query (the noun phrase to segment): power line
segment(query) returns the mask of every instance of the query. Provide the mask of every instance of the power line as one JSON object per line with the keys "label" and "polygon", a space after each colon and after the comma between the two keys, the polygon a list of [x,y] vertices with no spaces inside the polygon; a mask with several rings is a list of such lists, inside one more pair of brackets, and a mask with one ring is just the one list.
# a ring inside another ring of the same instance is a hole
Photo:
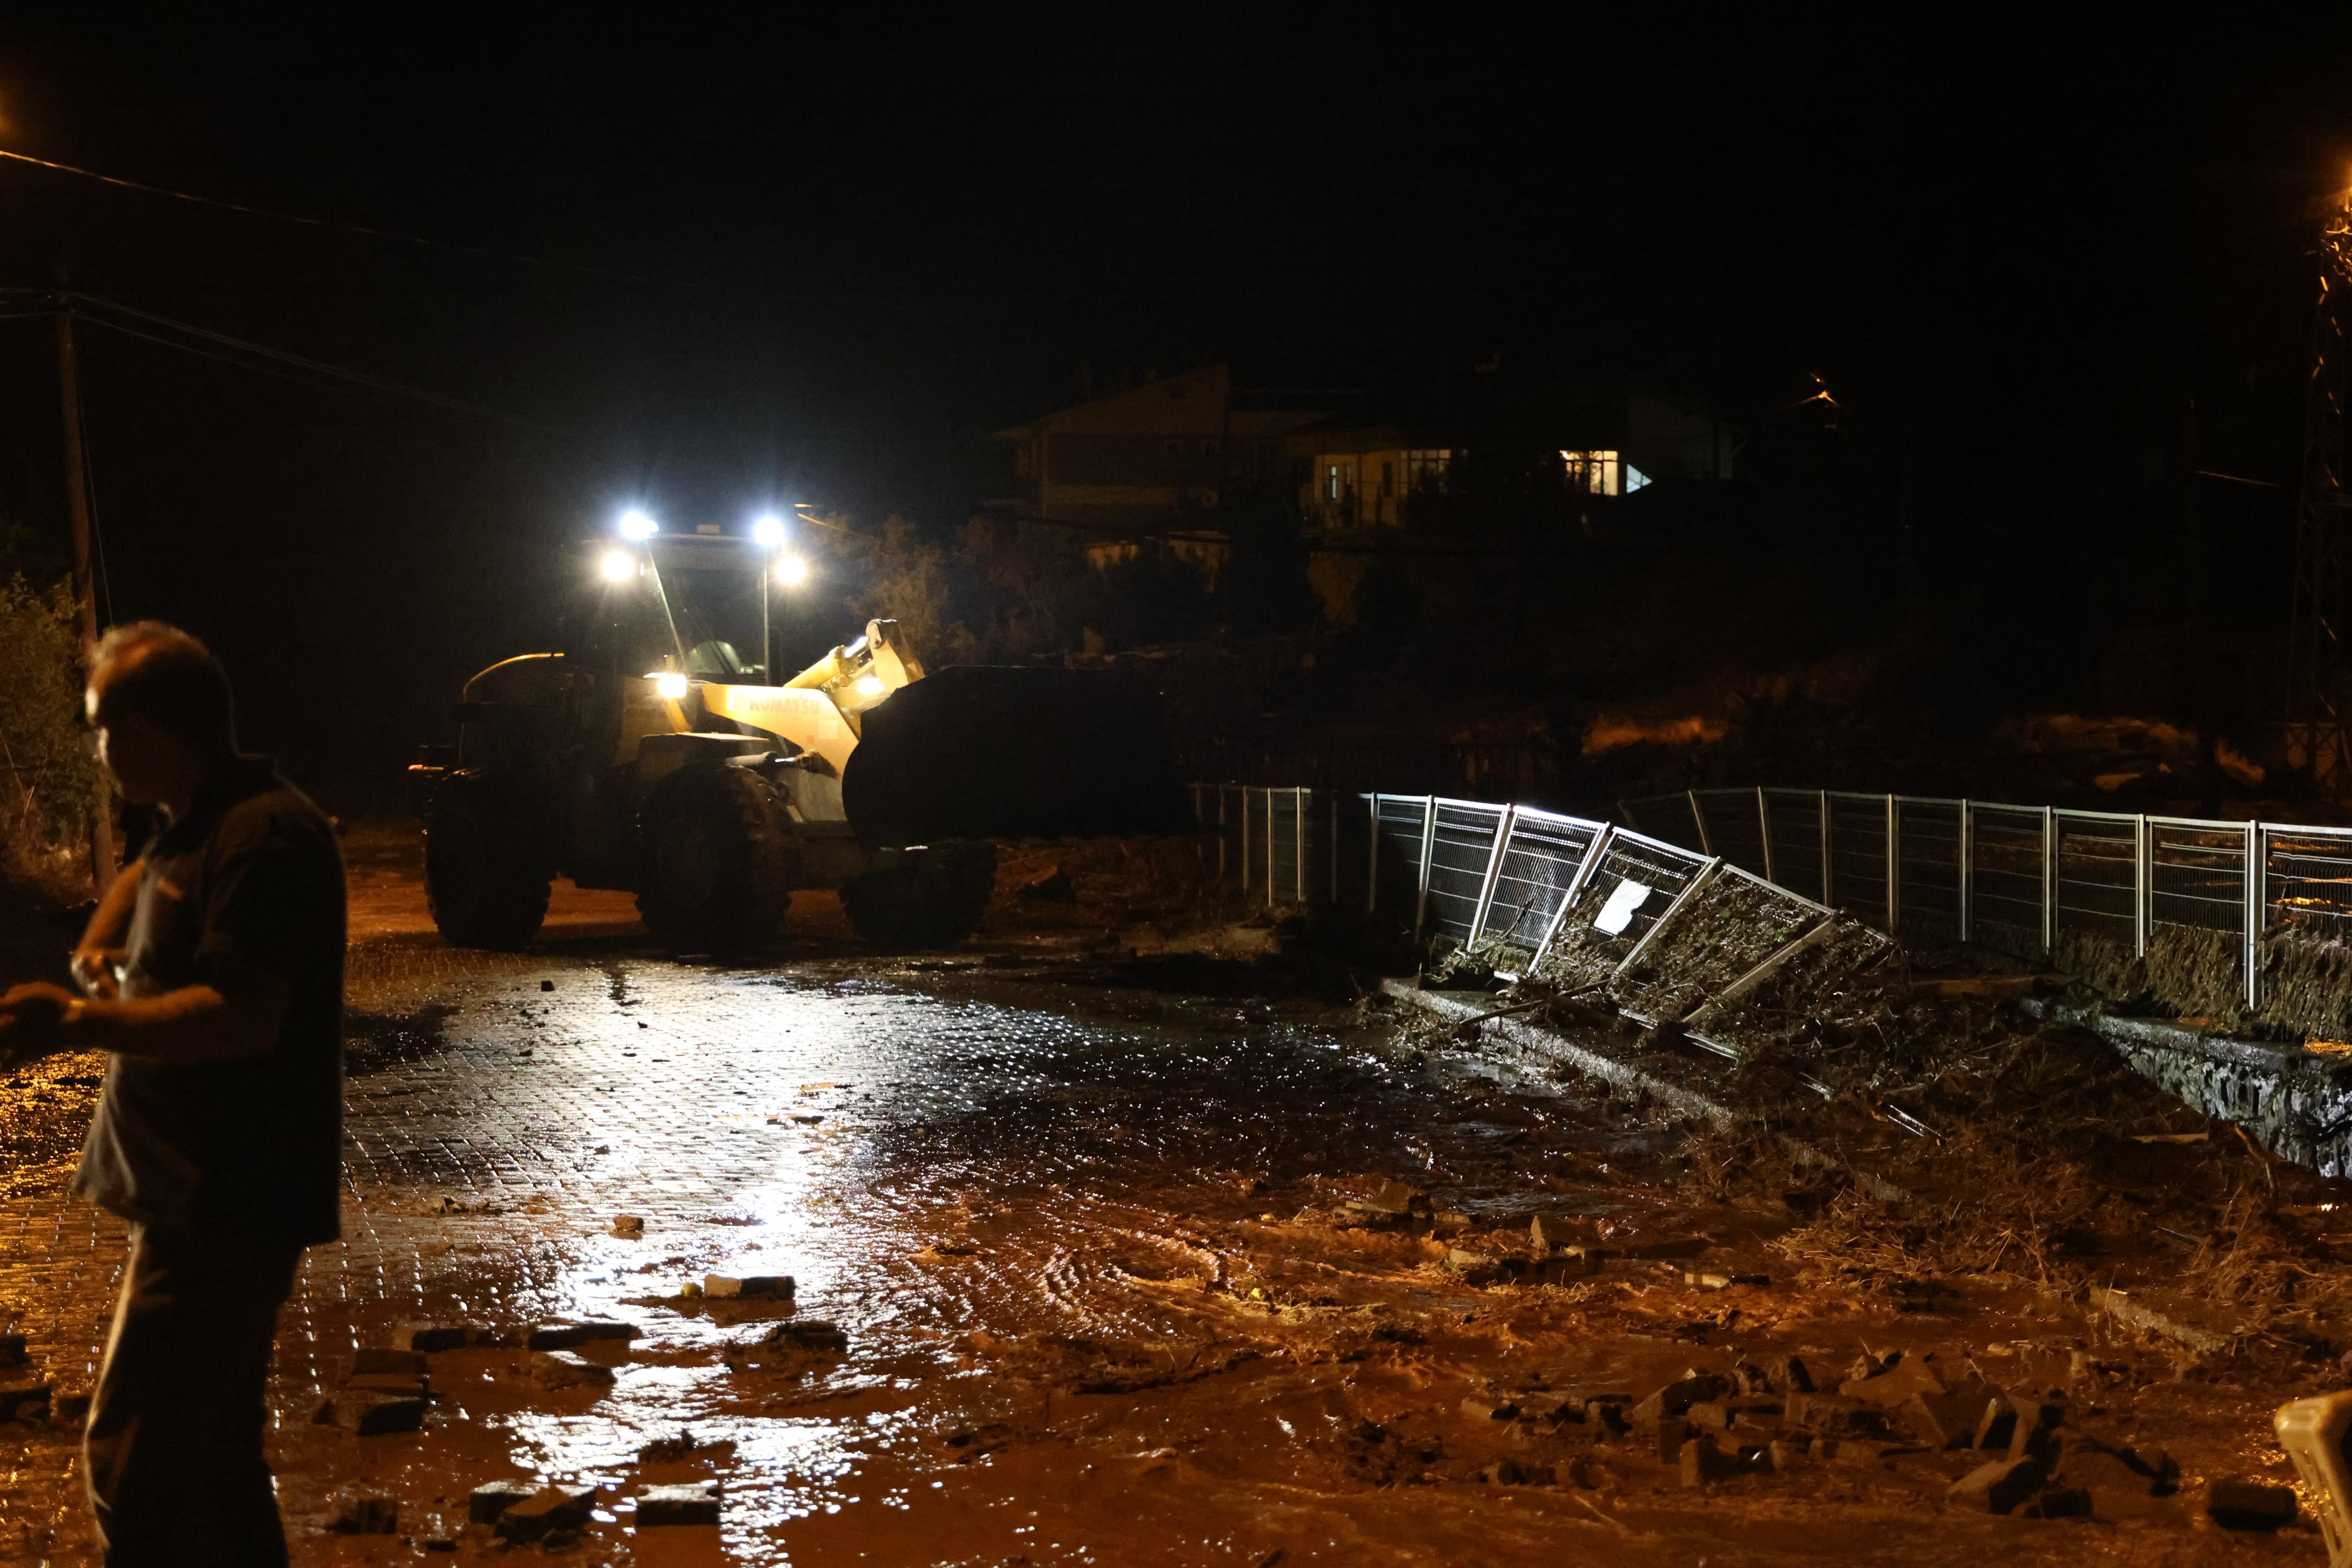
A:
{"label": "power line", "polygon": [[430,238],[352,222],[298,215],[196,195],[107,174],[100,172],[0,149],[0,158],[80,177],[145,195],[295,226],[341,231],[420,247],[446,250],[478,257],[647,286],[660,286],[659,280],[643,275],[446,240]]}
{"label": "power line", "polygon": [[[271,374],[286,374],[275,366],[285,366],[309,376],[352,384],[383,395],[403,398],[568,439],[578,439],[574,433],[537,422],[496,407],[469,402],[314,359],[98,297],[79,293],[0,288],[0,294],[37,294],[89,309],[82,319],[112,331],[187,353]],[[110,313],[235,352],[223,354],[110,318]]]}

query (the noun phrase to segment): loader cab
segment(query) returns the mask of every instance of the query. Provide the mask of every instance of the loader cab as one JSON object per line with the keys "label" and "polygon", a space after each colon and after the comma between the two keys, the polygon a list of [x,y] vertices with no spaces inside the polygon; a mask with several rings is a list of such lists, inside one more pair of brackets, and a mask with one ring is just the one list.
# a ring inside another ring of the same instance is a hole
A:
{"label": "loader cab", "polygon": [[614,679],[664,671],[679,671],[692,679],[735,684],[772,684],[772,604],[765,579],[765,555],[745,539],[698,535],[663,535],[628,547],[600,540],[583,546],[580,576],[583,588],[569,641],[587,668]]}

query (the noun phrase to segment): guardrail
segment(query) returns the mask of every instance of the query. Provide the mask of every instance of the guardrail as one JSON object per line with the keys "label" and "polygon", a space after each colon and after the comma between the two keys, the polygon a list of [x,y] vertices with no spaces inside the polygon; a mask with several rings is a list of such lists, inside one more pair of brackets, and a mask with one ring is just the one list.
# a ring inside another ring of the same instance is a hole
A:
{"label": "guardrail", "polygon": [[1503,973],[1537,975],[1565,989],[1605,992],[1621,1011],[1645,1026],[1678,1021],[1702,1044],[1731,1055],[1736,1047],[1696,1033],[1714,1011],[1746,993],[1797,952],[1832,935],[1832,909],[1707,848],[1696,850],[1630,827],[1528,807],[1435,796],[1199,784],[1193,801],[1202,822],[1217,836],[1220,876],[1268,907],[1353,917],[1426,942],[1444,936]]}
{"label": "guardrail", "polygon": [[1892,795],[1761,788],[1697,790],[1620,803],[1626,822],[1702,854],[1718,855],[1906,939],[1981,943],[2028,959],[2096,950],[2137,963],[2150,989],[2180,991],[2183,965],[2199,968],[2203,989],[2164,997],[2195,1012],[2220,999],[2220,969],[2227,967],[2230,1000],[2251,1015],[2271,1006],[2291,964],[2263,947],[2278,941],[2342,944],[2352,940],[2352,829],[2262,822],[2234,822]]}
{"label": "guardrail", "polygon": [[1496,945],[1538,963],[1559,941],[1565,917],[1590,888],[1604,894],[1629,879],[1650,890],[1626,911],[1622,936],[1640,943],[1711,868],[1735,868],[1727,858],[1607,823],[1521,806],[1445,797],[1202,784],[1193,786],[1195,810],[1204,826],[1218,837],[1219,874],[1268,908],[1337,909],[1391,917],[1398,928],[1423,941],[1444,934],[1466,946]]}

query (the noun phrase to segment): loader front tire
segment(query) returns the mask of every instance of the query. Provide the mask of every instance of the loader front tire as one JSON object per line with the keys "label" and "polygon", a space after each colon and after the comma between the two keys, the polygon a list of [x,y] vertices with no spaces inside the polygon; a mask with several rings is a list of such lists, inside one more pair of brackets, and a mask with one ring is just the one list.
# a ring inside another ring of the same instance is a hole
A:
{"label": "loader front tire", "polygon": [[520,950],[541,926],[548,904],[552,875],[522,813],[498,787],[454,779],[441,789],[426,823],[425,884],[429,908],[440,934],[454,946],[497,951]]}
{"label": "loader front tire", "polygon": [[982,842],[957,842],[906,852],[893,864],[852,879],[841,889],[842,903],[863,941],[888,951],[908,951],[951,946],[970,934],[982,916],[994,885],[995,846]]}
{"label": "loader front tire", "polygon": [[656,940],[681,952],[729,952],[757,949],[779,936],[788,903],[793,849],[787,826],[764,783],[738,768],[684,769],[661,782],[647,803],[642,821],[643,862],[636,904]]}

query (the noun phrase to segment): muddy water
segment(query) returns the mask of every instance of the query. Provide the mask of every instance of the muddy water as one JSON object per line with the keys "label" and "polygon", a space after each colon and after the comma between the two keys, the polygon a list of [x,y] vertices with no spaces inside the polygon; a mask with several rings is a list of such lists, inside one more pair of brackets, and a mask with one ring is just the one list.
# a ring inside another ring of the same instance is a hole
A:
{"label": "muddy water", "polygon": [[[542,1390],[515,1352],[457,1352],[435,1359],[446,1405],[425,1436],[362,1440],[289,1430],[289,1468],[328,1470],[340,1489],[448,1499],[484,1472],[594,1481],[624,1500],[638,1482],[715,1474],[726,1485],[725,1555],[738,1562],[1261,1561],[1276,1549],[1371,1552],[1360,1498],[1335,1509],[1318,1494],[1360,1489],[1352,1433],[1415,1382],[1335,1358],[1328,1318],[1369,1346],[1383,1313],[1476,1315],[1480,1295],[1425,1268],[1423,1244],[1381,1237],[1366,1258],[1260,1257],[1324,1177],[1357,1173],[1504,1178],[1535,1117],[1516,1105],[1497,1122],[1464,1113],[1463,1085],[1382,1055],[1388,1032],[1331,1029],[1322,1008],[1136,995],[1080,1016],[973,994],[944,996],[813,975],[728,974],[619,962],[584,996],[576,971],[543,1003],[529,978],[470,999],[436,1028],[443,1044],[354,1077],[352,1139],[371,1152],[356,1197],[372,1233],[500,1231],[502,1242],[457,1246],[404,1304],[427,1315],[625,1317],[644,1329],[609,1392]],[[677,1295],[710,1272],[793,1274],[797,1316],[837,1322],[852,1348],[841,1358],[725,1352],[754,1339],[780,1310]],[[472,1163],[490,1101],[552,1172],[520,1186]],[[685,1427],[703,1451],[648,1467],[637,1451]],[[704,1531],[647,1531],[633,1549],[677,1556]],[[448,1217],[375,1219],[422,1194],[461,1209]],[[618,1211],[646,1218],[639,1239],[587,1232]],[[1467,1185],[1456,1196],[1469,1207],[1514,1204],[1512,1189]],[[340,1316],[363,1343],[378,1316],[355,1299]],[[352,1474],[339,1450],[375,1461]],[[1626,1206],[1596,1192],[1581,1206]]]}
{"label": "muddy water", "polygon": [[[490,1479],[594,1483],[601,1506],[571,1560],[655,1563],[1410,1563],[1848,1562],[2317,1560],[2316,1537],[2200,1533],[2185,1499],[2150,1500],[2088,1521],[2022,1521],[1946,1513],[1942,1490],[1975,1457],[1871,1447],[1697,1491],[1639,1446],[1540,1435],[1463,1403],[1505,1392],[1647,1394],[1687,1369],[1796,1350],[1834,1372],[1862,1347],[1974,1358],[2006,1386],[2065,1389],[2081,1421],[2169,1447],[2189,1476],[2275,1470],[2260,1392],[2175,1381],[2160,1347],[2101,1341],[2080,1311],[2007,1284],[1961,1282],[1929,1312],[1862,1290],[1834,1261],[1800,1272],[1774,1247],[1790,1216],[1688,1197],[1672,1130],[1443,1040],[1412,1044],[1331,1004],[1252,996],[1262,978],[1239,967],[821,961],[743,971],[679,964],[632,947],[624,934],[499,959],[383,942],[356,952],[345,1243],[313,1253],[280,1333],[272,1446],[298,1563],[423,1562],[500,1555],[484,1530],[463,1527],[465,1493]],[[55,1195],[82,1071],[63,1062],[11,1102],[9,1134],[38,1152],[0,1206],[0,1297],[54,1381],[87,1384],[121,1232]],[[640,1337],[586,1353],[612,1365],[611,1387],[548,1387],[521,1350],[481,1347],[432,1357],[437,1403],[423,1433],[362,1438],[309,1421],[362,1346],[385,1344],[403,1321],[470,1319],[501,1333],[579,1317],[629,1321]],[[1444,1265],[1452,1249],[1522,1250],[1529,1215],[1634,1254],[1648,1242],[1771,1282],[1721,1293],[1686,1286],[1678,1261],[1633,1259],[1563,1286],[1482,1285]],[[26,1431],[0,1492],[0,1560],[74,1562],[84,1543],[65,1433]],[[1463,1234],[1446,1238],[1354,1224],[1336,1205],[1374,1174],[1420,1184]],[[705,1478],[724,1489],[720,1525],[637,1529],[633,1503],[643,1486]],[[794,1276],[791,1302],[685,1295],[709,1274]],[[398,1534],[338,1536],[328,1528],[355,1498],[396,1501]],[[835,1323],[846,1352],[761,1342],[780,1323]],[[1559,1485],[1490,1485],[1498,1459],[1552,1469]],[[2106,1369],[2077,1383],[2076,1349]]]}

